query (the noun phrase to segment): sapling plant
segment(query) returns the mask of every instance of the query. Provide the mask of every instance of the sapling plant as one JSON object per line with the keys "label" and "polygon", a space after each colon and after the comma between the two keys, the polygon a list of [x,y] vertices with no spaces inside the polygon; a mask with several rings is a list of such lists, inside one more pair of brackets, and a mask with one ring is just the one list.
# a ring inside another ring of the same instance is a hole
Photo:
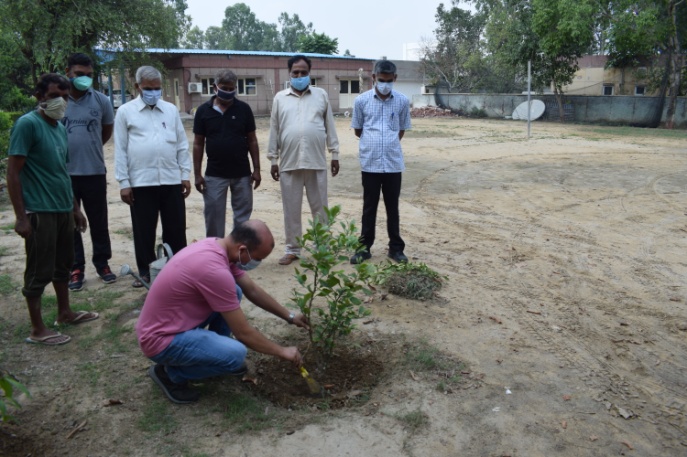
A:
{"label": "sapling plant", "polygon": [[371,295],[372,291],[367,286],[376,273],[376,266],[370,263],[362,263],[349,266],[349,256],[363,249],[360,243],[355,222],[349,221],[336,223],[336,219],[340,212],[340,206],[335,206],[330,209],[325,207],[326,221],[316,218],[310,222],[310,226],[298,242],[308,255],[302,256],[299,262],[300,268],[296,268],[295,272],[300,288],[294,288],[292,301],[310,322],[309,338],[312,346],[325,361],[332,356],[338,338],[349,335],[355,327],[354,320],[369,315],[370,311],[364,307],[361,295]]}
{"label": "sapling plant", "polygon": [[24,385],[17,381],[11,374],[4,371],[0,367],[0,422],[8,422],[13,421],[13,417],[10,413],[8,406],[11,406],[15,408],[21,408],[21,406],[15,398],[18,390],[30,397],[30,394]]}

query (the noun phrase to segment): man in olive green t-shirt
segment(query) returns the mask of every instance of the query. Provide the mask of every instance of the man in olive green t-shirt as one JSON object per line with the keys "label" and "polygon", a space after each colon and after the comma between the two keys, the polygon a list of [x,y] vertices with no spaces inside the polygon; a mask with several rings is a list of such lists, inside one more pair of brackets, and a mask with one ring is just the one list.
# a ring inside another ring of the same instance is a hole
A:
{"label": "man in olive green t-shirt", "polygon": [[98,319],[98,313],[82,311],[75,312],[70,308],[68,282],[74,255],[74,226],[83,232],[86,228],[86,220],[74,200],[69,176],[66,167],[68,156],[66,128],[58,121],[64,116],[70,87],[68,79],[56,74],[42,75],[37,84],[35,95],[39,103],[38,109],[19,118],[11,133],[8,155],[7,185],[16,217],[15,230],[25,241],[25,248],[27,257],[22,292],[27,301],[32,329],[26,342],[47,345],[57,345],[69,342],[71,338],[45,326],[41,313],[41,298],[46,285],[52,281],[58,303],[57,324],[77,324]]}

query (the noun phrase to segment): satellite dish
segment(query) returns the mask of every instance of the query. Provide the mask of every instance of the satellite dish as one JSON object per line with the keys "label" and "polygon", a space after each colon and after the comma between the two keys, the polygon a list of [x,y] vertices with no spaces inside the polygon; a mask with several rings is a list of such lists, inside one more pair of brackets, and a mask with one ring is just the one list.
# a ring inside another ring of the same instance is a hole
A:
{"label": "satellite dish", "polygon": [[[535,120],[542,116],[545,110],[545,105],[543,101],[539,100],[531,100],[530,117],[531,120]],[[515,108],[512,114],[512,119],[519,120],[527,120],[527,110],[528,102],[523,102]]]}

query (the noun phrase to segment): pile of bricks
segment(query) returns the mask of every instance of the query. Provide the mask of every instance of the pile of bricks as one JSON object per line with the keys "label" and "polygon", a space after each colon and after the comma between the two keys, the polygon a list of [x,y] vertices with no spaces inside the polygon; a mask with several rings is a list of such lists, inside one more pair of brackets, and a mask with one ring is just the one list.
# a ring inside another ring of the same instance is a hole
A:
{"label": "pile of bricks", "polygon": [[438,107],[427,106],[420,108],[412,108],[410,112],[411,117],[457,117],[458,115],[454,113],[449,109],[445,109]]}

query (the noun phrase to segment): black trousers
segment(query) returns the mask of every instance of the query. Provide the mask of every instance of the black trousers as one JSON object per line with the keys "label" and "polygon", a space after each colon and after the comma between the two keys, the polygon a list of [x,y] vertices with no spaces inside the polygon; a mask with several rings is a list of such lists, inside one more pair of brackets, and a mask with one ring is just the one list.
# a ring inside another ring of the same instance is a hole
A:
{"label": "black trousers", "polygon": [[400,235],[399,208],[399,202],[402,180],[402,173],[374,173],[362,172],[363,198],[363,213],[362,218],[361,241],[369,251],[374,242],[377,211],[381,193],[383,197],[387,218],[387,231],[389,239],[389,253],[403,252],[405,244]]}
{"label": "black trousers", "polygon": [[[93,248],[92,261],[97,270],[107,266],[112,255],[108,224],[107,190],[106,175],[93,175],[89,176],[71,176],[71,180],[74,196],[79,205],[83,205],[83,210],[87,218]],[[76,269],[85,270],[85,252],[81,232],[74,230],[74,261],[72,270]]]}
{"label": "black trousers", "polygon": [[182,192],[182,185],[177,185],[168,185],[133,188],[134,203],[130,207],[137,267],[140,275],[149,274],[149,264],[156,259],[156,235],[158,219],[158,214],[162,227],[162,242],[169,244],[174,254],[187,246],[186,235],[185,201]]}

